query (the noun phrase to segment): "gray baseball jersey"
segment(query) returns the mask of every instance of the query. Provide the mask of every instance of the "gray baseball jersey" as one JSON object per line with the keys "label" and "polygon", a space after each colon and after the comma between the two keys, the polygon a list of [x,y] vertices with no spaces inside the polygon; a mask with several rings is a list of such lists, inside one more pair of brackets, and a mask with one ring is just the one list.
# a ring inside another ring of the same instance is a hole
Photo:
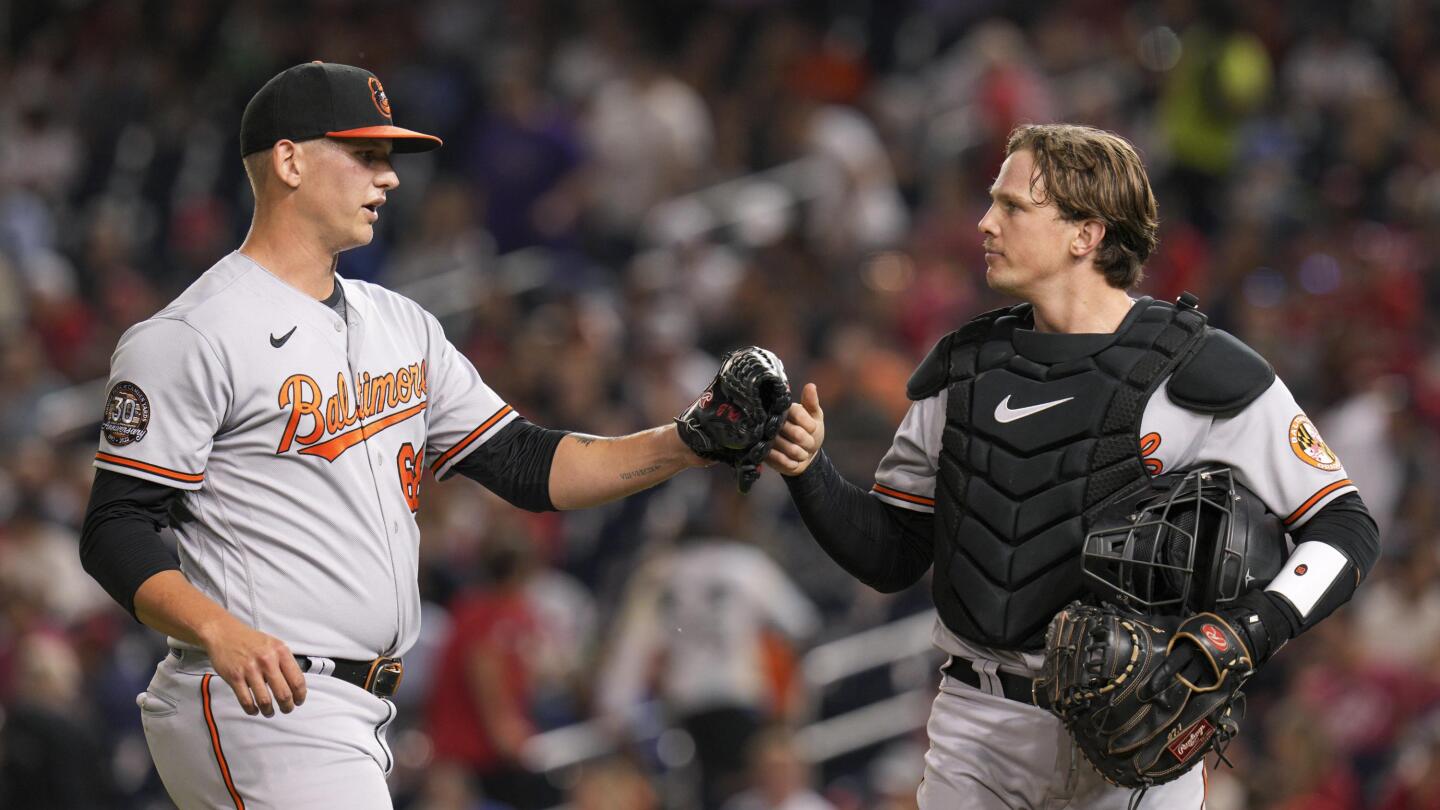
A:
{"label": "gray baseball jersey", "polygon": [[161,312],[127,331],[115,351],[96,467],[180,488],[190,519],[176,525],[183,573],[196,587],[246,623],[283,641],[297,654],[361,660],[403,653],[417,638],[420,610],[417,577],[419,536],[415,515],[424,466],[441,476],[517,416],[486,384],[470,363],[447,341],[438,322],[412,301],[375,285],[343,279],[346,317],[282,281],[237,251],[222,259]]}
{"label": "gray baseball jersey", "polygon": [[[1144,409],[1138,439],[1147,470],[1153,475],[1190,468],[1202,462],[1227,465],[1291,530],[1301,526],[1326,504],[1355,488],[1341,465],[1279,378],[1258,398],[1234,417],[1218,418],[1188,410],[1170,400],[1163,381]],[[942,390],[938,395],[913,403],[879,466],[872,494],[888,504],[920,512],[933,512],[936,475],[948,395]],[[1344,555],[1327,544],[1312,542],[1298,545],[1280,575],[1266,588],[1284,595],[1306,616],[1344,566]],[[1038,671],[1041,655],[982,648],[955,635],[937,621],[935,636],[936,645],[953,656],[998,661],[1003,669],[1030,676]],[[995,418],[1008,423],[1052,407],[1063,407],[1063,403],[1012,403],[1006,398]]]}

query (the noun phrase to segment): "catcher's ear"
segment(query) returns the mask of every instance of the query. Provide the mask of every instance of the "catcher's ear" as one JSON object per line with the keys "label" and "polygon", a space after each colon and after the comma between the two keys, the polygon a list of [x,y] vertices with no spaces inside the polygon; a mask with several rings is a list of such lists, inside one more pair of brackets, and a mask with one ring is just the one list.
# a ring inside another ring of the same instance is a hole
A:
{"label": "catcher's ear", "polygon": [[1080,222],[1070,247],[1072,255],[1078,258],[1088,255],[1096,251],[1101,244],[1106,233],[1106,226],[1101,220],[1092,218]]}

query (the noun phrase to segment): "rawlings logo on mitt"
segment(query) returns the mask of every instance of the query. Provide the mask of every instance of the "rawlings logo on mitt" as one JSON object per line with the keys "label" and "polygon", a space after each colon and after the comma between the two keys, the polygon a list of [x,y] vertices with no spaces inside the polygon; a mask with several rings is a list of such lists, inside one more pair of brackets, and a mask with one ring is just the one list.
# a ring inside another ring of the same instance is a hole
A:
{"label": "rawlings logo on mitt", "polygon": [[1173,633],[1149,621],[1121,613],[1109,606],[1099,607],[1071,603],[1054,618],[1048,628],[1043,669],[1034,686],[1035,704],[1059,716],[1090,763],[1112,784],[1141,789],[1177,779],[1213,749],[1220,753],[1237,731],[1244,710],[1241,686],[1253,670],[1253,659],[1235,628],[1214,613],[1201,613],[1178,624]]}
{"label": "rawlings logo on mitt", "polygon": [[680,437],[690,449],[702,458],[725,463],[735,468],[740,492],[747,492],[760,473],[759,467],[785,420],[791,401],[790,388],[781,362],[772,352],[758,347],[748,347],[725,354],[715,378],[695,402],[675,419]]}

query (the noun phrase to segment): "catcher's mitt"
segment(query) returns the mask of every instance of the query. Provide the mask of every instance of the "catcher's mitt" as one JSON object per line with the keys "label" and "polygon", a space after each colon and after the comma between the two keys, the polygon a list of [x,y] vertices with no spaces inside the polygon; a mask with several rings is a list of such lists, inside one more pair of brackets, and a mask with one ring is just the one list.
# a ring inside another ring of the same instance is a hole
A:
{"label": "catcher's mitt", "polygon": [[1089,762],[1111,783],[1132,788],[1144,788],[1176,779],[1196,764],[1213,748],[1223,756],[1223,748],[1237,732],[1244,705],[1240,688],[1253,670],[1253,658],[1237,630],[1217,614],[1203,612],[1181,622],[1172,632],[1143,619],[1119,613],[1112,606],[1097,607],[1074,602],[1056,616],[1048,627],[1043,669],[1034,686],[1035,703],[1060,717]]}
{"label": "catcher's mitt", "polygon": [[715,378],[695,402],[675,419],[680,437],[691,450],[703,458],[728,464],[736,468],[739,490],[746,493],[760,474],[759,467],[784,421],[791,402],[790,391],[782,363],[772,352],[754,346],[726,353]]}

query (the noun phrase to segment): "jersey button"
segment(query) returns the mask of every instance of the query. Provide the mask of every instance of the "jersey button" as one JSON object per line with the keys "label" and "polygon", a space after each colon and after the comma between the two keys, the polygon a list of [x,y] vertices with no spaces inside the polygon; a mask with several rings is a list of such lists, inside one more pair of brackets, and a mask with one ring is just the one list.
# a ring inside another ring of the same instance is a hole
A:
{"label": "jersey button", "polygon": [[340,321],[335,321],[333,325],[334,325],[334,330],[337,332],[341,332],[343,327]]}

